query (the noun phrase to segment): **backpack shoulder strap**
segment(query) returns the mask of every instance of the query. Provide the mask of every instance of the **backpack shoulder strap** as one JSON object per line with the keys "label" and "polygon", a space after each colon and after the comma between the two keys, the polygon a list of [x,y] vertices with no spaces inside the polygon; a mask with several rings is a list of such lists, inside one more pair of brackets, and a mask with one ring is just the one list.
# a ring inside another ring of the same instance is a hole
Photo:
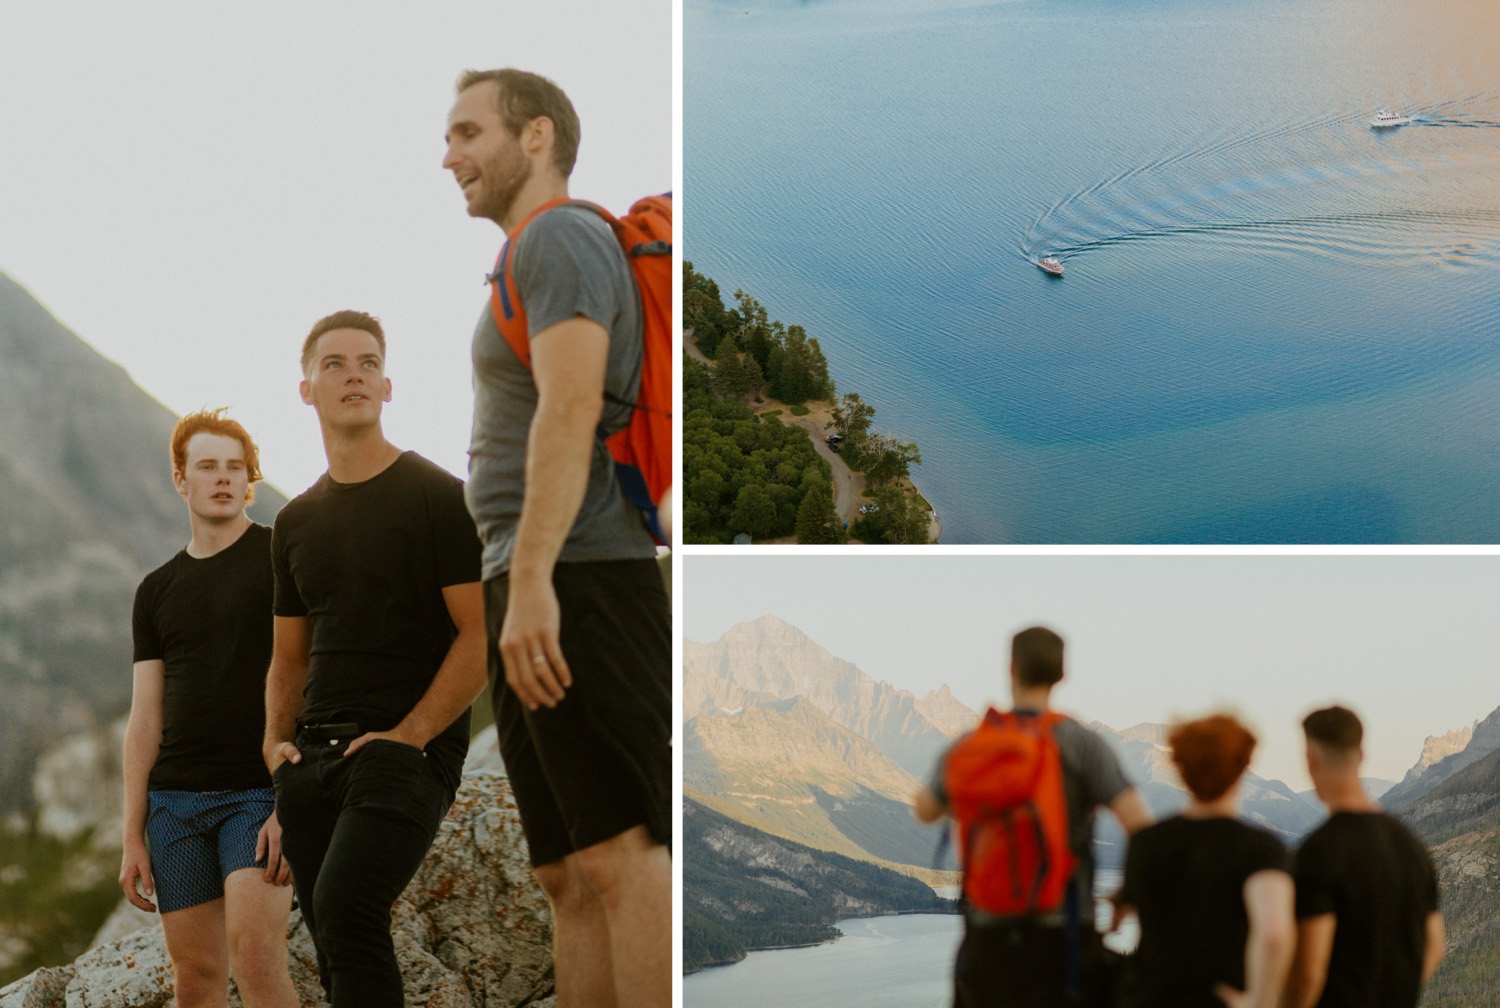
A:
{"label": "backpack shoulder strap", "polygon": [[512,261],[512,248],[527,225],[543,213],[571,201],[560,198],[545,203],[528,215],[509,233],[497,259],[494,271],[485,278],[491,289],[491,310],[497,329],[520,361],[530,370],[531,364],[528,327],[525,312],[515,281]]}

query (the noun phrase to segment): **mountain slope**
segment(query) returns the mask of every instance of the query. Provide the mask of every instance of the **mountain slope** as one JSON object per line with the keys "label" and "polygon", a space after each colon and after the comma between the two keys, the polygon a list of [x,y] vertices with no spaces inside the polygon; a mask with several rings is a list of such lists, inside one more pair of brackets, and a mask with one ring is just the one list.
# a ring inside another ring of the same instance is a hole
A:
{"label": "mountain slope", "polygon": [[1500,973],[1500,751],[1493,751],[1453,773],[1426,794],[1410,803],[1402,815],[1432,847],[1440,882],[1440,898],[1448,935],[1448,955],[1424,993],[1423,1008],[1459,1008],[1488,1001],[1477,993],[1491,991]]}
{"label": "mountain slope", "polygon": [[768,833],[850,857],[930,868],[937,835],[914,821],[909,804],[918,782],[871,743],[833,721],[804,698],[755,702],[733,715],[693,717],[684,728],[684,793],[727,815]]}
{"label": "mountain slope", "polygon": [[928,886],[893,871],[767,835],[688,799],[683,806],[683,956],[685,972],[742,958],[747,949],[824,942],[838,937],[832,923],[842,918],[907,912],[953,912],[954,902],[937,897]]}

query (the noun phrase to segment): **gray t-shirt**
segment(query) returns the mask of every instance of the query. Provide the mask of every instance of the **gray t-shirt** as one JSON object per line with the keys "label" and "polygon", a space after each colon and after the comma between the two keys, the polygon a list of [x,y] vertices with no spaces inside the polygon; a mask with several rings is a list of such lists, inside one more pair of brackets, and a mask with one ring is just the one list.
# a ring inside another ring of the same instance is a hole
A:
{"label": "gray t-shirt", "polygon": [[[511,264],[531,335],[581,315],[606,328],[610,339],[604,387],[627,405],[637,399],[642,357],[642,318],[639,296],[624,255],[609,226],[595,213],[583,207],[561,206],[540,215],[525,228],[512,251]],[[488,301],[473,339],[475,405],[466,500],[483,542],[483,577],[488,580],[507,572],[523,498],[528,433],[538,399],[532,371],[517,357],[498,330]],[[560,555],[561,563],[653,557],[656,546],[639,513],[620,490],[607,448],[595,440],[585,498]],[[605,399],[602,425],[609,434],[628,423],[631,407]]]}
{"label": "gray t-shirt", "polygon": [[[1098,807],[1108,805],[1131,786],[1114,753],[1103,739],[1070,717],[1064,717],[1053,729],[1063,767],[1064,789],[1069,821],[1070,847],[1078,861],[1073,880],[1079,895],[1084,920],[1089,920],[1092,903],[1093,870],[1092,843],[1095,812]],[[928,786],[946,807],[948,800],[943,779],[950,748],[941,756]]]}

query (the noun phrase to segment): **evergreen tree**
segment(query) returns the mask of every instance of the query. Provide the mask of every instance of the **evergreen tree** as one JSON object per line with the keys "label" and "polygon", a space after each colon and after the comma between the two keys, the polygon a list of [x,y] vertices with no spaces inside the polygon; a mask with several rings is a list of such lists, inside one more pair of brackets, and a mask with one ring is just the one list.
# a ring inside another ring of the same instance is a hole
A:
{"label": "evergreen tree", "polygon": [[831,486],[819,480],[814,480],[807,488],[797,512],[796,523],[796,535],[798,544],[841,544],[847,539],[842,522],[835,510]]}
{"label": "evergreen tree", "polygon": [[728,521],[731,532],[745,532],[755,539],[771,538],[776,534],[776,505],[764,486],[757,482],[750,482],[743,486],[738,495]]}

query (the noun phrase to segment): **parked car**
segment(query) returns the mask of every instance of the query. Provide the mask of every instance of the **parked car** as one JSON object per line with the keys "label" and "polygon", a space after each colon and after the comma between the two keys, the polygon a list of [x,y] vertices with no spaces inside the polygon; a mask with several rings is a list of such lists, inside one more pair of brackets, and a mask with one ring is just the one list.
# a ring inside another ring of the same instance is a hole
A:
{"label": "parked car", "polygon": [[877,513],[880,509],[878,504],[868,503],[860,506],[858,510],[862,514]]}
{"label": "parked car", "polygon": [[824,441],[831,445],[841,443],[845,438],[841,435],[836,433],[827,436]]}

